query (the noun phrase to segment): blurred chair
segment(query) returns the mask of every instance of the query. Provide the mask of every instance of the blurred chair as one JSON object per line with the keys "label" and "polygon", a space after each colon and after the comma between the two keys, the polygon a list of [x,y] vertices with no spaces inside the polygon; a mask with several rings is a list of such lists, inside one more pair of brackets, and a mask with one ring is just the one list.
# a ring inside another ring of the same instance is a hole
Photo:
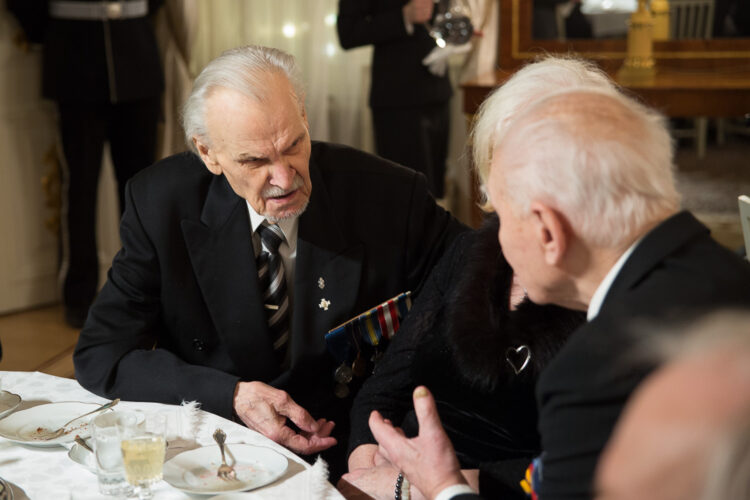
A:
{"label": "blurred chair", "polygon": [[746,260],[750,260],[750,197],[741,194],[738,198],[739,207],[741,222],[744,239]]}
{"label": "blurred chair", "polygon": [[670,28],[671,39],[708,39],[712,38],[713,32],[714,10],[715,0],[670,0]]}
{"label": "blurred chair", "polygon": [[[713,32],[714,8],[715,4],[714,0],[670,0],[670,31],[671,39],[711,39]],[[694,126],[690,128],[673,130],[673,135],[677,138],[691,138],[695,141],[698,158],[704,158],[707,140],[708,122],[707,117],[697,117],[693,120]]]}
{"label": "blurred chair", "polygon": [[717,141],[718,145],[723,145],[725,143],[727,134],[743,135],[750,137],[750,114],[741,117],[731,118],[721,118],[717,119],[716,127]]}

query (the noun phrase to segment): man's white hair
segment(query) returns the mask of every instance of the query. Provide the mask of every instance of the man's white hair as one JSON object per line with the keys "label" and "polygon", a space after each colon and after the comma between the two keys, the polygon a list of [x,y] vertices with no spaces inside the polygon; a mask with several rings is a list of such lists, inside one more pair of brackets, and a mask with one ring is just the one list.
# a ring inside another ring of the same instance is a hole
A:
{"label": "man's white hair", "polygon": [[[473,163],[483,192],[488,179],[492,155],[497,140],[513,118],[524,109],[546,95],[560,90],[584,87],[596,87],[617,92],[617,85],[597,66],[591,62],[573,57],[559,56],[546,56],[538,61],[529,64],[520,69],[501,86],[494,90],[483,102],[479,108],[471,135]],[[483,209],[491,210],[485,196]]]}
{"label": "man's white hair", "polygon": [[529,108],[511,123],[497,141],[497,161],[493,161],[491,169],[497,169],[502,192],[514,211],[521,215],[528,213],[532,200],[543,202],[562,213],[579,236],[590,245],[613,248],[623,246],[642,234],[645,229],[657,223],[678,210],[680,199],[674,180],[673,145],[664,116],[619,93],[593,88],[561,91],[548,96]]}
{"label": "man's white hair", "polygon": [[270,75],[283,75],[288,79],[301,109],[303,109],[305,95],[301,75],[293,56],[277,49],[262,46],[248,45],[225,51],[205,67],[195,80],[192,91],[185,103],[182,112],[182,123],[188,148],[197,153],[193,140],[196,136],[209,145],[210,139],[205,123],[205,106],[207,98],[217,89],[228,89],[236,91],[248,97],[262,102],[270,89]]}

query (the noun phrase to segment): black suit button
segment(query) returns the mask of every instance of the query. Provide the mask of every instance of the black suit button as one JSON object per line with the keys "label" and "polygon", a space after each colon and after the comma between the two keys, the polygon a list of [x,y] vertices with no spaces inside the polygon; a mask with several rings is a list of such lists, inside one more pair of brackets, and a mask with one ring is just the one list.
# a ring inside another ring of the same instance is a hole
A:
{"label": "black suit button", "polygon": [[193,339],[193,346],[195,350],[199,351],[203,351],[205,348],[205,344],[202,340],[195,338],[197,339]]}

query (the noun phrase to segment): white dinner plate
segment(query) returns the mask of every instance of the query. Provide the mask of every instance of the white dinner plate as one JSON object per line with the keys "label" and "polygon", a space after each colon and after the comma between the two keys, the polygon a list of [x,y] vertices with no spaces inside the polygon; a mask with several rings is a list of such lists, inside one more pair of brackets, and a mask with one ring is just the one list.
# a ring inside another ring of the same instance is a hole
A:
{"label": "white dinner plate", "polygon": [[48,430],[55,430],[72,419],[95,409],[101,405],[93,403],[71,402],[60,402],[39,405],[24,410],[18,411],[0,421],[0,436],[11,441],[29,445],[42,446],[51,446],[74,441],[76,434],[86,438],[90,433],[88,426],[89,420],[97,415],[87,416],[78,421],[72,423],[60,437],[48,440],[39,440],[39,434]]}
{"label": "white dinner plate", "polygon": [[234,466],[237,478],[235,481],[225,481],[217,477],[217,470],[222,461],[218,445],[206,446],[181,453],[164,464],[163,479],[172,486],[186,493],[195,494],[213,495],[224,493],[250,490],[269,484],[284,474],[288,465],[288,458],[269,448],[245,444],[230,444],[225,447],[228,464]]}
{"label": "white dinner plate", "polygon": [[18,395],[1,389],[0,394],[0,420],[18,407],[21,402],[21,397]]}

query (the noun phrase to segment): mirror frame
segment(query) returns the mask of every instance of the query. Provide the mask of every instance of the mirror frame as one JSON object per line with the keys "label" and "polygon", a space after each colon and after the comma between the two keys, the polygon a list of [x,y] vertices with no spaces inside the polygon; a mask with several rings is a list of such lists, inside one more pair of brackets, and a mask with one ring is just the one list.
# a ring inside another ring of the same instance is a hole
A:
{"label": "mirror frame", "polygon": [[[576,53],[583,57],[596,60],[604,69],[616,69],[621,65],[626,53],[626,39],[603,39],[599,40],[575,39],[562,41],[553,39],[545,40],[532,38],[532,20],[533,0],[500,0],[500,35],[498,39],[499,64],[502,69],[513,69],[544,53]],[[654,56],[658,65],[667,65],[671,67],[703,69],[726,67],[750,68],[750,38],[719,38],[707,40],[678,40],[654,42]]]}

